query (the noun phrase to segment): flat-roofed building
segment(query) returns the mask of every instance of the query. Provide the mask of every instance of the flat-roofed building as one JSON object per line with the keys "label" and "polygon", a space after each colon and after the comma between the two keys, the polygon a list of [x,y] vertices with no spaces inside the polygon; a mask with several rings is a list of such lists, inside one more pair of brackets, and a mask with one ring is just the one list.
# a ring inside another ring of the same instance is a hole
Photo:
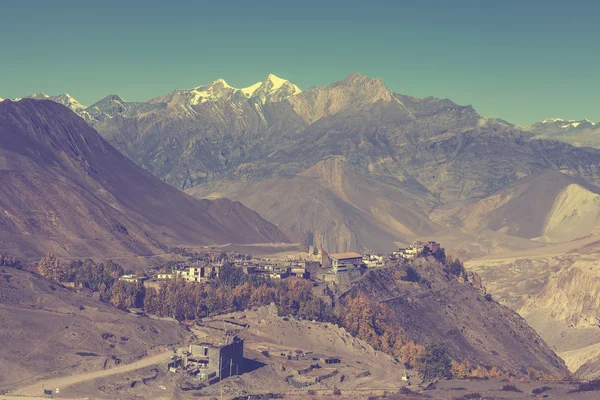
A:
{"label": "flat-roofed building", "polygon": [[356,267],[360,267],[363,262],[362,255],[355,252],[348,252],[344,253],[329,254],[329,259],[331,260],[332,268],[335,273],[346,271],[350,268]]}

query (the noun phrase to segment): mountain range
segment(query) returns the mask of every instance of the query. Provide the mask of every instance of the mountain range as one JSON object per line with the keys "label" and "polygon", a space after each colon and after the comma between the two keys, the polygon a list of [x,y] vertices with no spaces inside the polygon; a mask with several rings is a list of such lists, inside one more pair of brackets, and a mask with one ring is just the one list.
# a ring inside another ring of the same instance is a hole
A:
{"label": "mountain range", "polygon": [[[191,89],[180,89],[144,102],[126,102],[116,95],[109,96],[89,107],[83,107],[69,95],[50,97],[39,93],[30,97],[48,99],[65,104],[98,130],[110,143],[145,169],[174,186],[200,198],[229,197],[243,202],[277,225],[292,238],[336,251],[367,248],[381,251],[425,236],[459,237],[465,252],[474,254],[506,248],[540,246],[545,240],[551,205],[530,215],[526,230],[516,226],[510,215],[511,206],[495,208],[485,199],[512,196],[512,191],[539,189],[549,176],[564,177],[560,182],[585,183],[584,189],[596,194],[598,152],[538,138],[549,136],[549,128],[563,130],[595,127],[592,123],[549,119],[522,129],[505,121],[481,118],[471,106],[460,106],[446,99],[418,99],[390,92],[380,80],[353,74],[343,80],[322,88],[311,88],[303,92],[295,85],[273,75],[247,88],[235,89],[222,79]],[[571,227],[572,235],[586,233]],[[475,207],[477,218],[470,214],[471,207]],[[557,192],[545,202],[556,200]]]}
{"label": "mountain range", "polygon": [[130,161],[111,146],[92,128],[66,107],[53,101],[24,99],[17,102],[7,101],[0,102],[0,177],[3,193],[0,203],[0,244],[3,251],[8,251],[25,259],[37,257],[50,250],[61,256],[108,258],[151,256],[167,252],[168,247],[181,245],[194,246],[211,244],[285,242],[289,240],[276,227],[239,203],[223,199],[215,201],[195,199],[159,180]]}
{"label": "mountain range", "polygon": [[[560,124],[578,128],[592,124],[554,120],[523,129],[502,120],[482,118],[471,106],[460,106],[447,99],[410,97],[389,91],[382,81],[355,73],[338,82],[301,91],[297,86],[273,75],[247,88],[235,89],[221,79],[192,89],[177,90],[145,102],[126,102],[114,94],[85,109],[66,95],[51,99],[69,106],[126,156],[167,183],[198,198],[233,198],[258,211],[295,241],[321,246],[330,251],[365,250],[388,251],[418,238],[443,237],[467,256],[518,248],[533,248],[587,234],[596,222],[579,227],[559,216],[561,211],[554,207],[570,186],[598,195],[600,154],[597,150],[546,139],[537,127]],[[535,210],[522,219],[523,203]],[[547,181],[555,182],[549,192],[544,186]]]}

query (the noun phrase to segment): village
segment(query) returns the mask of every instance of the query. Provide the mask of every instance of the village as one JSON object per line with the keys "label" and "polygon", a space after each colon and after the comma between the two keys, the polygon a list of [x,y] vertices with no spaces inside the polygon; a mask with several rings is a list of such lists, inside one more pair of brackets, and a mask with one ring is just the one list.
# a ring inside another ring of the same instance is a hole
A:
{"label": "village", "polygon": [[208,252],[203,259],[194,259],[145,271],[141,274],[128,274],[121,276],[120,280],[131,282],[144,282],[144,286],[159,288],[161,284],[170,279],[177,277],[189,282],[204,283],[219,277],[221,269],[228,263],[242,270],[245,274],[258,276],[271,279],[285,279],[289,277],[308,279],[327,283],[340,284],[351,281],[359,277],[369,269],[385,267],[386,261],[410,260],[420,256],[434,255],[441,249],[441,245],[434,241],[418,241],[405,248],[400,248],[388,255],[369,253],[362,254],[355,252],[333,253],[329,254],[320,248],[309,246],[308,252],[302,254],[280,258],[253,257],[234,252]]}
{"label": "village", "polygon": [[[324,250],[310,246],[308,252],[280,258],[254,257],[234,252],[209,251],[199,256],[188,257],[188,261],[170,264],[138,275],[130,274],[121,276],[119,280],[142,283],[146,287],[159,287],[172,279],[181,279],[194,284],[208,283],[219,277],[224,268],[237,268],[247,275],[263,279],[283,280],[292,277],[314,281],[314,284],[342,288],[371,269],[382,268],[388,263],[414,259],[420,256],[437,255],[442,247],[435,241],[418,241],[413,244],[386,255],[380,254],[351,252],[327,254]],[[184,376],[199,387],[208,386],[231,376],[240,375],[249,370],[249,360],[244,357],[244,339],[238,335],[249,327],[245,321],[236,321],[230,318],[205,318],[192,328],[198,339],[186,346],[176,349],[167,367],[169,372]],[[306,387],[331,379],[338,374],[343,360],[336,354],[317,353],[271,345],[261,345],[253,350],[268,357],[270,362],[274,357],[283,371],[294,372],[285,376],[286,382],[293,387],[299,388]],[[352,371],[356,377],[367,376],[369,371]],[[410,384],[407,374],[401,378]],[[143,313],[142,309],[129,312]]]}

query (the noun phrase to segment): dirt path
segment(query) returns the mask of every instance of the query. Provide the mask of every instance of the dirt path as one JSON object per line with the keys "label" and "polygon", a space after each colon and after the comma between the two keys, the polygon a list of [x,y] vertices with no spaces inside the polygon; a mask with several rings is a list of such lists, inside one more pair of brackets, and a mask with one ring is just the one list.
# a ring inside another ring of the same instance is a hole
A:
{"label": "dirt path", "polygon": [[153,356],[147,357],[130,364],[122,365],[112,368],[104,370],[87,372],[74,375],[57,378],[53,378],[40,381],[32,385],[15,390],[13,393],[19,395],[42,395],[44,388],[54,390],[58,388],[62,390],[78,383],[99,378],[113,375],[132,371],[153,365],[168,362],[173,352],[167,351]]}

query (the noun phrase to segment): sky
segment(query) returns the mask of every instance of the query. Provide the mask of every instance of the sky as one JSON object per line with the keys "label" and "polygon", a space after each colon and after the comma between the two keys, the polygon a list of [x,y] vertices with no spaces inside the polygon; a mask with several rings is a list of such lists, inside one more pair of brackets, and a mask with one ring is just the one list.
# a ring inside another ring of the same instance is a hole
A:
{"label": "sky", "polygon": [[195,87],[223,77],[233,87],[245,87],[263,79],[270,73],[289,80],[302,88],[327,85],[354,72],[381,78],[390,90],[411,96],[449,98],[459,104],[472,104],[482,116],[502,118],[514,123],[527,124],[549,117],[600,120],[600,2],[588,1],[485,0],[339,1],[328,0],[264,1],[202,1],[102,0],[90,2],[59,0],[0,0],[0,98],[15,98],[41,91],[50,95],[67,92],[87,106],[109,94],[118,94],[129,101],[144,101],[177,88]]}

